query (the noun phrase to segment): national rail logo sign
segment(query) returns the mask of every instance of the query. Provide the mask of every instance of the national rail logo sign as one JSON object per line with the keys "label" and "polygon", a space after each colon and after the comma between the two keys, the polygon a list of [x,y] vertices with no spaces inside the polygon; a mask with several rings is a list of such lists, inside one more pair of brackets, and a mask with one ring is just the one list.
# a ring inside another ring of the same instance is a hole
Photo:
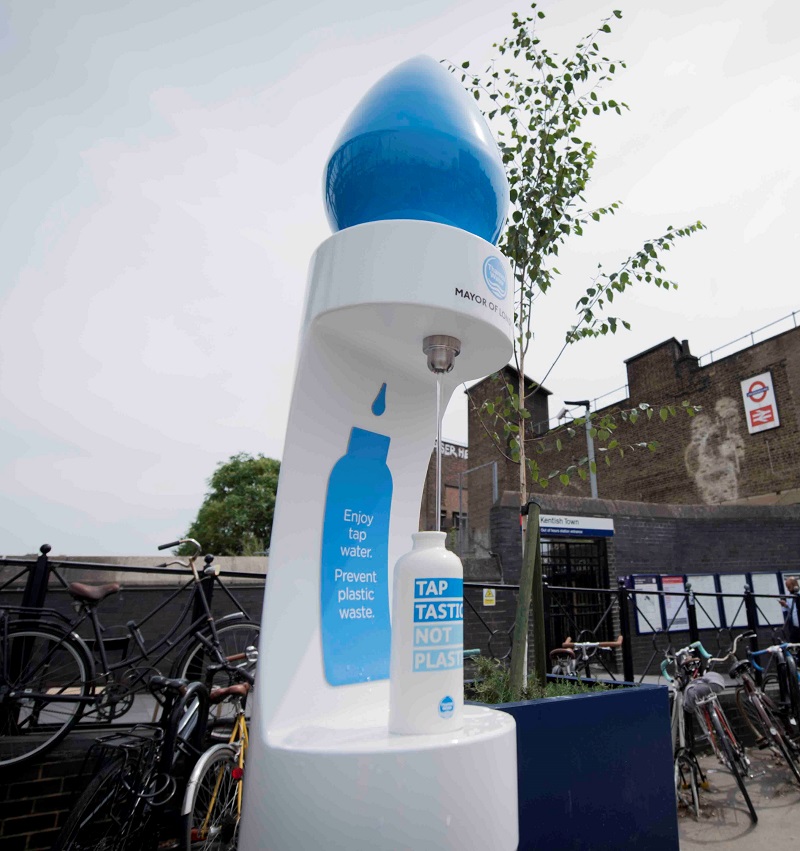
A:
{"label": "national rail logo sign", "polygon": [[767,372],[742,381],[741,386],[746,417],[749,433],[752,434],[778,427],[780,423],[772,379],[771,372]]}

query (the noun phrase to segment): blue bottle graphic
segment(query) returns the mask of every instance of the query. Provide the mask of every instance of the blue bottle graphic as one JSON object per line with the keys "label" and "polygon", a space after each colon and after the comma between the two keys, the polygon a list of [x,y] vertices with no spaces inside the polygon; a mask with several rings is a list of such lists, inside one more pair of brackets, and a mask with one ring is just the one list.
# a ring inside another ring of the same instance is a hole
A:
{"label": "blue bottle graphic", "polygon": [[388,591],[388,541],[393,482],[386,460],[391,437],[353,426],[350,435],[347,452],[334,466],[329,477],[323,527],[321,559],[321,626],[323,659],[326,681],[335,686],[389,678],[391,638]]}

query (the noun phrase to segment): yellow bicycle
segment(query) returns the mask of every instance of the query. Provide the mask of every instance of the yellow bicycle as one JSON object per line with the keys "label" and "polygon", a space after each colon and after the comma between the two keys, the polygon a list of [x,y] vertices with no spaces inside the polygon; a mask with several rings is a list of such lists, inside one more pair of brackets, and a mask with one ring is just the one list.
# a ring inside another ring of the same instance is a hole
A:
{"label": "yellow bicycle", "polygon": [[[239,683],[225,688],[215,689],[210,693],[210,703],[220,705],[224,702],[232,705],[234,709],[232,724],[227,740],[213,746],[204,753],[194,767],[185,792],[182,815],[186,828],[185,848],[189,851],[205,849],[217,851],[232,851],[237,847],[238,831],[242,808],[242,793],[245,761],[248,744],[248,731],[245,710],[247,696],[251,688],[250,683]],[[229,717],[225,724],[231,724]]]}

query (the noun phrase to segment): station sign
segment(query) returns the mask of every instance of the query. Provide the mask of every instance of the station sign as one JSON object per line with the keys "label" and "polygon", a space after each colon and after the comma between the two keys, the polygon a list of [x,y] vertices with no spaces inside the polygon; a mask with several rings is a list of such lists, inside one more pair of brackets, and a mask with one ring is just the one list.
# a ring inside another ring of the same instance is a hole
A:
{"label": "station sign", "polygon": [[771,372],[765,372],[756,376],[741,381],[741,389],[749,434],[753,434],[778,427],[780,423]]}
{"label": "station sign", "polygon": [[556,536],[602,537],[609,537],[614,535],[614,522],[612,518],[539,514],[540,535],[549,537]]}

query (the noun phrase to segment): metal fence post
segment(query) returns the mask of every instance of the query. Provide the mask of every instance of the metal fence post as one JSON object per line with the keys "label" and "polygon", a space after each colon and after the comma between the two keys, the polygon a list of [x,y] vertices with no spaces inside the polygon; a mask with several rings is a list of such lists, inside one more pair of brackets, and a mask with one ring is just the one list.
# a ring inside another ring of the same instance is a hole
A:
{"label": "metal fence post", "polygon": [[622,649],[623,671],[623,677],[626,682],[633,682],[634,678],[632,648],[630,629],[630,622],[628,608],[628,596],[624,579],[618,579],[618,604],[620,627],[621,634],[623,635]]}
{"label": "metal fence post", "polygon": [[[757,632],[758,624],[758,617],[756,600],[752,589],[747,583],[744,588],[744,601],[747,618],[748,630],[753,634],[749,640],[750,650],[754,652],[758,651],[759,647]],[[762,673],[757,669],[754,670],[757,686],[761,687],[762,683]]]}
{"label": "metal fence post", "polygon": [[691,583],[686,583],[686,598],[688,622],[690,640],[692,643],[699,640],[699,632],[697,620],[695,595],[693,594]]}
{"label": "metal fence post", "polygon": [[[202,593],[209,611],[210,611],[213,597],[214,583],[214,578],[213,574],[203,575],[201,582],[201,587]],[[193,605],[192,618],[193,622],[206,616],[206,610],[201,599],[196,597]],[[204,557],[204,563],[206,569],[213,562],[214,556],[209,554]]]}
{"label": "metal fence post", "polygon": [[40,554],[34,566],[29,569],[26,585],[22,598],[22,608],[40,609],[43,607],[47,593],[50,567],[47,554],[51,551],[51,545],[43,544],[40,548]]}

